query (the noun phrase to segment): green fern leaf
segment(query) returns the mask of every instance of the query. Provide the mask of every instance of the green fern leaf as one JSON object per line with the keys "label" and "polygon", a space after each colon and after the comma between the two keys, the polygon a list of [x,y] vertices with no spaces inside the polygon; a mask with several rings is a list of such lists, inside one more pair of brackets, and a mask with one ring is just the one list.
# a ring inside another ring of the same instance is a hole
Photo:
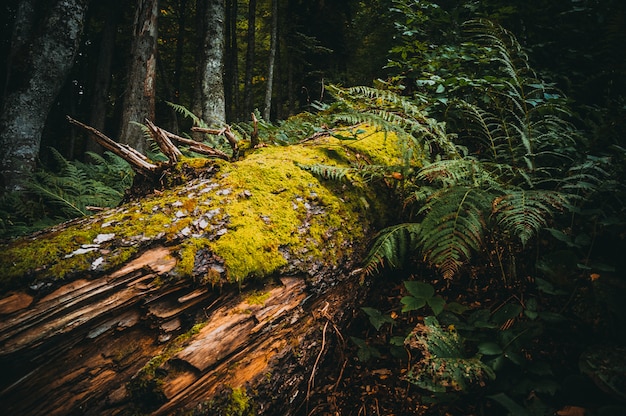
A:
{"label": "green fern leaf", "polygon": [[516,190],[495,199],[493,203],[493,209],[497,222],[503,229],[507,230],[520,239],[522,245],[526,245],[526,243],[542,229],[546,227],[549,219],[555,211],[563,208],[567,201],[564,195],[555,191],[535,190],[528,191],[524,190]]}
{"label": "green fern leaf", "polygon": [[296,161],[296,165],[302,169],[308,171],[317,176],[327,179],[338,181],[345,179],[347,174],[351,171],[351,168],[341,167],[328,165],[318,164],[307,165],[298,163]]}
{"label": "green fern leaf", "polygon": [[364,269],[366,273],[371,274],[377,271],[380,266],[386,264],[394,268],[400,268],[416,250],[415,246],[416,238],[420,225],[416,223],[405,223],[386,228],[379,232],[364,262]]}
{"label": "green fern leaf", "polygon": [[484,190],[463,186],[454,186],[435,193],[420,211],[424,215],[418,235],[418,244],[427,262],[440,270],[445,278],[452,278],[467,261],[471,259],[473,253],[479,250],[482,243],[485,226],[484,213],[489,212],[492,195]]}

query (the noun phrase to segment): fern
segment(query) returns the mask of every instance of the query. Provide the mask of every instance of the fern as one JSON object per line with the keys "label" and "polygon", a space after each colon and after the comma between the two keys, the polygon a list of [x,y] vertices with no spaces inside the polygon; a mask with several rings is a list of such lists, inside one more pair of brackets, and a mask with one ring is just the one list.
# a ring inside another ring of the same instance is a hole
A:
{"label": "fern", "polygon": [[170,106],[177,113],[183,116],[192,120],[195,126],[203,128],[208,128],[209,126],[199,117],[182,105],[166,101],[166,104]]}
{"label": "fern", "polygon": [[466,391],[473,385],[482,385],[486,380],[495,379],[495,372],[480,360],[480,356],[466,357],[464,352],[463,341],[457,332],[443,330],[435,317],[429,316],[424,318],[424,324],[418,324],[405,340],[405,344],[408,348],[421,353],[421,359],[411,367],[406,376],[407,380],[421,388],[434,392],[441,393],[449,391]]}
{"label": "fern", "polygon": [[485,190],[463,186],[454,186],[435,193],[420,211],[424,216],[418,234],[418,244],[427,263],[439,269],[445,278],[452,278],[471,257],[474,252],[480,249],[486,224],[483,214],[489,210],[493,195]]}
{"label": "fern", "polygon": [[548,226],[547,221],[555,210],[561,209],[565,206],[567,199],[563,194],[553,191],[532,190],[528,191],[524,190],[515,190],[497,198],[493,202],[493,211],[497,222],[503,229],[507,230],[520,239],[523,246],[542,229]]}
{"label": "fern", "polygon": [[410,257],[411,253],[415,252],[417,236],[420,226],[416,223],[405,223],[382,229],[375,238],[375,241],[364,261],[364,271],[369,274],[377,271],[379,267],[385,264],[398,269]]}
{"label": "fern", "polygon": [[327,179],[338,181],[345,179],[347,174],[353,169],[349,168],[328,165],[318,164],[307,165],[296,163],[297,166],[304,170],[308,171],[317,176]]}

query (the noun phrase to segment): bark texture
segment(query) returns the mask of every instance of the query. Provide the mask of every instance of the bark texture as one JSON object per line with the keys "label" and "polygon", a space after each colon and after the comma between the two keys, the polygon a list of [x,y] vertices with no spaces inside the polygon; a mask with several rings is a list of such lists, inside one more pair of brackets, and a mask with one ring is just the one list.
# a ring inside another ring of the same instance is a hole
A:
{"label": "bark texture", "polygon": [[265,94],[263,118],[266,120],[270,120],[271,112],[274,77],[275,66],[278,44],[277,40],[278,36],[278,0],[272,0],[272,8],[271,31],[270,45],[268,65],[267,81]]}
{"label": "bark texture", "polygon": [[226,111],[224,81],[225,37],[225,5],[223,0],[197,1],[199,43],[198,54],[197,84],[198,102],[194,112],[210,125],[222,125],[226,118]]}
{"label": "bark texture", "polygon": [[[24,20],[16,22],[17,32],[14,40],[19,43],[12,56],[12,65],[0,116],[0,151],[2,155],[0,163],[0,174],[3,180],[5,189],[14,190],[21,189],[20,183],[28,173],[34,169],[44,127],[49,111],[65,80],[67,75],[73,64],[82,30],[88,1],[84,0],[55,1],[41,21],[37,21],[38,30],[33,30],[33,10],[27,7],[17,15]],[[32,5],[32,2],[24,2],[24,6]],[[33,35],[28,39],[24,38]]]}
{"label": "bark texture", "polygon": [[158,0],[138,0],[135,16],[133,40],[131,48],[129,70],[120,131],[120,141],[131,146],[140,152],[145,152],[149,148],[141,127],[133,123],[143,124],[144,119],[154,120],[155,106],[156,59],[158,8]]}
{"label": "bark texture", "polygon": [[251,150],[239,161],[181,159],[179,175],[186,175],[184,183],[94,216],[68,223],[0,247],[0,265],[5,272],[0,299],[0,407],[13,415],[113,415],[140,412],[158,415],[187,414],[223,414],[219,404],[227,402],[233,391],[245,392],[252,414],[293,415],[306,406],[309,390],[332,345],[343,341],[341,329],[352,316],[366,287],[360,284],[358,262],[372,234],[393,215],[387,186],[352,178],[344,183],[326,181],[308,172],[315,163],[331,163],[341,167],[358,160],[377,162],[400,156],[395,138],[367,130],[362,140],[346,143],[327,136],[289,147],[268,147]]}

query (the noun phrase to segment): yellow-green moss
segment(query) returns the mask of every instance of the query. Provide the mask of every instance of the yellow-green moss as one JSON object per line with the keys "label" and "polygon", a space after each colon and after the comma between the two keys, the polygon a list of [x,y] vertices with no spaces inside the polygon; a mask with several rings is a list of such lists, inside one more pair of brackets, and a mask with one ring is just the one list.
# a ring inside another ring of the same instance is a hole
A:
{"label": "yellow-green moss", "polygon": [[259,305],[263,306],[265,303],[265,301],[272,295],[268,292],[263,292],[253,291],[251,294],[246,297],[245,302],[249,305]]}
{"label": "yellow-green moss", "polygon": [[[68,227],[62,232],[44,234],[41,239],[25,238],[0,249],[0,263],[3,267],[5,283],[29,274],[39,277],[62,278],[70,273],[89,270],[96,259],[102,255],[106,270],[121,264],[137,252],[143,241],[157,237],[171,244],[181,241],[176,255],[179,260],[176,270],[181,277],[193,275],[197,250],[209,250],[224,261],[230,281],[241,281],[250,276],[269,276],[288,263],[287,257],[333,264],[350,252],[351,242],[363,238],[364,224],[384,215],[388,201],[375,194],[370,185],[356,177],[345,183],[321,180],[296,165],[321,164],[343,166],[357,160],[394,165],[400,164],[399,142],[394,135],[377,132],[368,126],[360,126],[357,140],[339,140],[332,137],[292,146],[263,148],[249,151],[245,158],[234,163],[217,160],[190,159],[182,162],[195,168],[205,168],[209,162],[219,170],[212,179],[197,179],[150,197],[107,211]],[[92,244],[97,234],[113,233],[116,237],[90,253],[70,255],[84,244]],[[195,235],[194,222],[209,211],[220,209],[219,215],[213,215],[208,227]],[[212,241],[199,235],[213,231]],[[206,276],[211,281],[217,276]]]}

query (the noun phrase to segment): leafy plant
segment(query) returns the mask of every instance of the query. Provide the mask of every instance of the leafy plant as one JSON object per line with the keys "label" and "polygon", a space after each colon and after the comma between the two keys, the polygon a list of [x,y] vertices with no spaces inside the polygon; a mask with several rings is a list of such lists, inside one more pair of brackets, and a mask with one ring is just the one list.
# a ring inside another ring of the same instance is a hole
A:
{"label": "leafy plant", "polygon": [[421,359],[413,365],[407,374],[407,380],[422,388],[433,392],[442,393],[449,391],[466,391],[473,385],[484,385],[487,380],[495,379],[495,374],[491,368],[482,362],[479,354],[471,357],[466,357],[462,339],[456,331],[443,329],[435,317],[430,316],[425,318],[423,324],[418,324],[405,340],[406,347],[421,352]]}
{"label": "leafy plant", "polygon": [[132,185],[133,175],[129,165],[122,159],[107,151],[103,156],[93,153],[87,153],[93,162],[67,161],[56,149],[50,149],[53,160],[52,166],[49,170],[39,169],[25,184],[28,193],[3,194],[0,204],[0,213],[1,235],[8,237],[37,230],[64,220],[86,215],[96,209],[116,206],[121,202],[127,189]]}

